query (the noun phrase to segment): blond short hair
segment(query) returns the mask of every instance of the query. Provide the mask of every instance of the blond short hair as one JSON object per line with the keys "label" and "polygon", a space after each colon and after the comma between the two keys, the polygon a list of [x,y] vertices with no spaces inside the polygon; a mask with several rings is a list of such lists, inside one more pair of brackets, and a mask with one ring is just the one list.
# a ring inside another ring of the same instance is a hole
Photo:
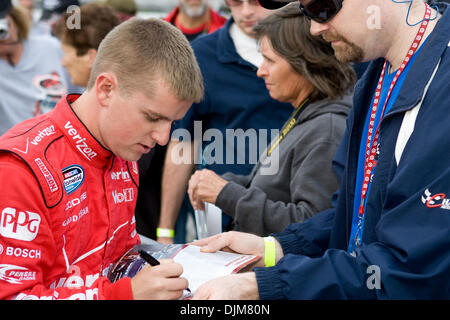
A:
{"label": "blond short hair", "polygon": [[204,88],[202,75],[189,42],[179,30],[167,22],[154,18],[147,19],[133,18],[116,27],[104,38],[99,47],[97,56],[93,66],[88,84],[88,90],[93,87],[98,76],[103,72],[112,72],[118,80],[119,91],[127,93],[139,90],[151,98],[157,80],[163,79],[172,92],[179,100],[186,101],[200,102],[203,98]]}

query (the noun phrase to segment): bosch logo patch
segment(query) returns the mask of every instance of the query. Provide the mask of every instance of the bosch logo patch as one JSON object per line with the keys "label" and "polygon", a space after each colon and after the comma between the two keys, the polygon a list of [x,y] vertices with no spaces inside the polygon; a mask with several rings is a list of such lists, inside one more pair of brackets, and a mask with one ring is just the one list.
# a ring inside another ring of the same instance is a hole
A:
{"label": "bosch logo patch", "polygon": [[22,258],[31,259],[41,259],[41,250],[37,249],[32,249],[16,247],[7,246],[6,249],[0,244],[0,255],[4,254],[8,256],[18,257]]}

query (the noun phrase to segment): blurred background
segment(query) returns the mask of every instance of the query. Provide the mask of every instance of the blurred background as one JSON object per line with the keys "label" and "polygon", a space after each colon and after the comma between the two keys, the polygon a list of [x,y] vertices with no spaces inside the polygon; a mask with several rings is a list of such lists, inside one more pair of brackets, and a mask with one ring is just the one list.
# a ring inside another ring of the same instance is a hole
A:
{"label": "blurred background", "polygon": [[[159,17],[161,18],[168,14],[178,3],[178,0],[135,0],[136,4],[138,8],[138,13],[137,15],[144,18],[149,17]],[[220,13],[225,16],[228,16],[229,13],[224,5],[224,0],[209,0],[209,3],[212,8]],[[33,0],[33,8],[34,6],[33,14],[34,18],[38,20],[41,15],[41,6],[42,0]],[[103,2],[100,0],[80,0],[81,3],[96,2]],[[17,3],[17,0],[13,0],[13,2]]]}

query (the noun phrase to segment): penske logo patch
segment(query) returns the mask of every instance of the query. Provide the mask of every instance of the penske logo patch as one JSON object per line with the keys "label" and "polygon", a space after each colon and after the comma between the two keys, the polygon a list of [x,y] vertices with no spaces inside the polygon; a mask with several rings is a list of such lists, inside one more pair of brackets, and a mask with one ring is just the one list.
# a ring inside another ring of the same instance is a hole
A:
{"label": "penske logo patch", "polygon": [[425,189],[424,194],[421,198],[423,204],[427,206],[429,208],[439,208],[447,210],[450,210],[450,199],[446,198],[446,194],[442,193],[437,193],[433,194],[429,189]]}

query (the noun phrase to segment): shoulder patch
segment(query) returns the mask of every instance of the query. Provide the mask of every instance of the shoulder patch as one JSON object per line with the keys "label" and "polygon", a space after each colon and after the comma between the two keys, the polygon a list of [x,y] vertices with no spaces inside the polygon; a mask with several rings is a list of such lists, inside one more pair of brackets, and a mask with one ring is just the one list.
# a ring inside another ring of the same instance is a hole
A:
{"label": "shoulder patch", "polygon": [[0,138],[0,151],[4,151],[13,153],[25,162],[31,170],[36,178],[39,184],[47,207],[51,208],[57,205],[61,201],[63,194],[60,172],[56,171],[48,160],[45,155],[47,148],[54,142],[63,136],[52,122],[42,118],[37,118],[33,121],[29,121],[31,126],[25,126],[29,123],[24,122],[24,127],[11,130]]}

